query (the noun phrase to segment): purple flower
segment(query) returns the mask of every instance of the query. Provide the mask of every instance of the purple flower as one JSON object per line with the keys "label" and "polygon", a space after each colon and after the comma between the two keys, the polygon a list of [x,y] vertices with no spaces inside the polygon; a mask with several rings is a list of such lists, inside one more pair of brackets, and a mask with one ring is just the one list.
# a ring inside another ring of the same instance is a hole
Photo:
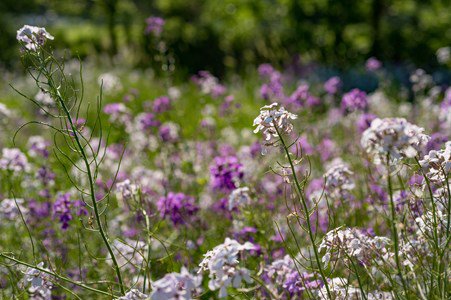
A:
{"label": "purple flower", "polygon": [[69,222],[73,219],[71,212],[71,209],[72,203],[70,199],[71,196],[70,193],[65,193],[63,194],[59,194],[55,201],[54,205],[53,206],[55,216],[56,214],[59,218],[59,222],[62,223],[61,228],[66,231],[69,226]]}
{"label": "purple flower", "polygon": [[269,78],[275,71],[271,64],[261,64],[258,68],[258,72],[261,77],[267,77]]}
{"label": "purple flower", "polygon": [[341,104],[341,109],[343,113],[348,113],[359,110],[361,111],[365,111],[367,109],[368,105],[367,96],[365,92],[358,89],[354,89],[349,92],[343,95],[342,101]]}
{"label": "purple flower", "polygon": [[162,197],[158,200],[157,204],[157,208],[162,218],[169,217],[174,225],[180,225],[188,223],[193,220],[192,218],[199,209],[195,204],[195,199],[182,193],[177,193],[169,192],[166,197]]}
{"label": "purple flower", "polygon": [[370,57],[366,62],[365,66],[368,71],[375,71],[381,68],[382,67],[382,63],[379,60],[374,57]]}
{"label": "purple flower", "polygon": [[326,161],[330,159],[333,155],[336,147],[334,141],[328,138],[324,138],[319,145],[318,144],[317,150],[320,154],[321,159],[322,161]]}
{"label": "purple flower", "polygon": [[340,88],[342,83],[339,77],[337,76],[336,76],[329,78],[324,84],[324,89],[328,94],[332,95],[337,93]]}
{"label": "purple flower", "polygon": [[158,114],[168,111],[171,107],[171,101],[169,98],[169,97],[164,96],[162,97],[156,98],[153,103],[153,111]]}
{"label": "purple flower", "polygon": [[210,183],[213,189],[222,191],[229,192],[233,190],[238,187],[238,182],[243,178],[244,174],[243,169],[243,165],[238,161],[237,157],[233,156],[220,156],[215,158],[210,168]]}
{"label": "purple flower", "polygon": [[159,17],[152,16],[146,19],[146,26],[145,33],[148,34],[153,34],[156,36],[160,36],[163,30],[164,24],[165,24],[165,20],[163,18]]}
{"label": "purple flower", "polygon": [[159,121],[155,119],[155,115],[152,113],[142,113],[138,115],[135,120],[138,124],[138,129],[143,130],[141,131],[146,130],[152,128],[157,127],[161,124],[160,123]]}
{"label": "purple flower", "polygon": [[371,126],[371,122],[375,119],[377,118],[374,114],[366,113],[364,113],[359,116],[356,122],[356,125],[358,129],[359,133],[363,133],[365,130]]}
{"label": "purple flower", "polygon": [[431,151],[432,150],[440,150],[444,144],[448,141],[448,137],[445,134],[438,132],[431,134],[431,137],[426,146],[426,151],[427,153]]}

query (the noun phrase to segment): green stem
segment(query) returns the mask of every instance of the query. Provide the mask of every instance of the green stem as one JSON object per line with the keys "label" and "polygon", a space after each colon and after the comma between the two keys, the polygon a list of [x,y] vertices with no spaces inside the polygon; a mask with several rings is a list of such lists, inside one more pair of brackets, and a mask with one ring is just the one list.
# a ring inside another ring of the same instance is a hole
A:
{"label": "green stem", "polygon": [[82,288],[96,293],[105,295],[110,296],[115,296],[111,293],[110,293],[100,290],[91,287],[79,282],[73,281],[74,280],[59,275],[49,270],[24,262],[13,257],[5,254],[4,253],[0,253],[0,257],[10,260],[21,265],[25,266],[41,271],[41,272],[46,273],[59,279],[66,282],[73,284]]}
{"label": "green stem", "polygon": [[276,125],[275,129],[279,137],[289,162],[295,183],[296,188],[298,192],[301,203],[305,212],[305,218],[307,223],[308,229],[308,234],[311,242],[318,268],[326,289],[329,299],[333,299],[328,285],[327,279],[325,275],[316,245],[311,226],[310,217],[305,197],[303,196],[303,192],[300,184],[297,177],[293,162],[290,155],[289,151],[284,140]]}
{"label": "green stem", "polygon": [[[100,214],[95,194],[94,181],[89,161],[84,148],[81,143],[78,130],[74,124],[68,108],[65,103],[64,99],[61,95],[58,87],[56,87],[51,73],[50,73],[45,67],[41,70],[46,77],[49,88],[53,90],[53,94],[56,95],[57,99],[61,106],[68,121],[80,155],[85,164],[87,175],[89,182],[90,196],[95,216],[96,222],[98,226],[101,237],[104,242],[111,257],[120,287],[121,293],[125,296],[125,290],[121,274],[120,268],[109,241],[109,239],[101,221]],[[41,66],[46,66],[45,59],[39,56],[39,62]]]}
{"label": "green stem", "polygon": [[390,173],[389,154],[387,156],[387,175],[389,194],[390,202],[391,220],[392,234],[394,243],[395,253],[395,260],[398,272],[405,294],[406,298],[408,294],[406,284],[404,278],[402,274],[402,270],[401,265],[399,258],[399,246],[398,235],[396,225],[396,217],[395,206],[393,196],[393,191],[391,177]]}

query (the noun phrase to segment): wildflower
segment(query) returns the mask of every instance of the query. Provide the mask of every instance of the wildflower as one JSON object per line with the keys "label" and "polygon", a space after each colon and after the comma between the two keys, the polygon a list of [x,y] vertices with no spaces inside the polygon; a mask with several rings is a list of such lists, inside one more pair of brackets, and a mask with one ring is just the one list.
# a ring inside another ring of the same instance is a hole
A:
{"label": "wildflower", "polygon": [[368,101],[365,92],[358,89],[354,89],[349,92],[343,95],[341,103],[341,109],[343,113],[348,113],[356,111],[365,111],[368,107]]}
{"label": "wildflower", "polygon": [[160,198],[157,203],[157,208],[162,218],[169,216],[174,225],[177,225],[189,223],[189,218],[195,215],[199,208],[195,204],[195,199],[182,193],[177,193],[169,192],[167,196]]}
{"label": "wildflower", "polygon": [[232,285],[235,288],[239,288],[243,279],[248,283],[253,282],[250,276],[250,272],[248,269],[239,266],[238,255],[241,252],[245,250],[251,250],[255,247],[252,243],[248,242],[241,244],[234,240],[226,238],[224,243],[217,246],[205,254],[201,263],[199,264],[200,268],[199,272],[204,272],[208,271],[210,280],[208,284],[210,290],[219,290],[219,298],[223,298],[227,297],[227,288]]}
{"label": "wildflower", "polygon": [[32,51],[37,51],[38,47],[40,47],[44,45],[47,39],[52,40],[55,38],[47,32],[45,28],[32,26],[28,25],[24,25],[22,28],[17,31],[16,39],[20,42],[24,44],[25,48]]}
{"label": "wildflower", "polygon": [[156,36],[160,36],[163,30],[163,27],[165,23],[165,20],[160,17],[151,16],[146,19],[146,26],[145,33],[148,34],[153,34]]}
{"label": "wildflower", "polygon": [[293,125],[291,124],[290,120],[297,119],[297,115],[291,113],[286,111],[284,107],[279,107],[279,103],[273,103],[270,105],[265,106],[260,109],[260,115],[254,119],[253,126],[257,126],[253,133],[257,133],[261,130],[265,140],[269,142],[273,138],[278,138],[277,130],[281,134],[287,134],[291,133],[293,129]]}
{"label": "wildflower", "polygon": [[[136,240],[128,239],[123,240],[125,241],[118,240],[114,240],[112,245],[113,251],[118,263],[121,267],[123,269],[130,272],[135,272],[141,268],[144,261],[144,254],[145,256],[147,246],[146,243]],[[107,263],[111,265],[112,264],[110,256],[108,255]]]}
{"label": "wildflower", "polygon": [[153,103],[153,111],[158,114],[167,111],[171,108],[171,102],[170,98],[163,96],[165,97],[160,97],[155,99]]}
{"label": "wildflower", "polygon": [[167,274],[162,278],[156,281],[152,282],[152,292],[150,296],[150,300],[178,300],[187,299],[185,300],[193,299],[193,293],[199,293],[202,280],[202,276],[197,276],[190,274],[186,268],[183,266],[180,273],[175,273],[175,272]]}
{"label": "wildflower", "polygon": [[376,119],[377,118],[374,114],[368,113],[362,113],[358,118],[356,122],[356,126],[360,134],[361,133],[362,133],[371,126],[372,121]]}
{"label": "wildflower", "polygon": [[170,122],[166,122],[161,125],[159,129],[159,135],[161,139],[165,142],[176,142],[179,138],[179,134],[180,128],[176,123]]}
{"label": "wildflower", "polygon": [[129,291],[123,296],[119,298],[116,299],[118,300],[145,300],[149,299],[149,296],[142,293],[138,290],[136,289],[132,289]]}
{"label": "wildflower", "polygon": [[1,103],[0,104],[0,120],[6,119],[6,118],[11,116],[12,115],[12,111],[7,108],[5,104]]}
{"label": "wildflower", "polygon": [[41,105],[45,108],[54,106],[55,104],[55,102],[48,92],[42,91],[44,90],[39,90],[39,91],[35,96],[35,101]]}
{"label": "wildflower", "polygon": [[349,192],[354,189],[355,185],[353,180],[351,176],[354,174],[348,167],[347,165],[341,162],[332,165],[329,169],[324,175],[325,181],[325,191],[328,197],[333,198],[331,199],[349,198]]}
{"label": "wildflower", "polygon": [[445,64],[450,61],[451,57],[451,47],[441,47],[443,48],[439,48],[436,52],[437,59],[440,64]]}
{"label": "wildflower", "polygon": [[378,59],[374,57],[370,57],[366,62],[365,66],[368,71],[376,71],[381,68],[382,64]]}
{"label": "wildflower", "polygon": [[433,84],[433,80],[432,76],[428,74],[422,69],[417,69],[410,77],[410,81],[413,85],[412,88],[414,92],[419,92],[424,90],[429,87]]}
{"label": "wildflower", "polygon": [[54,213],[59,216],[59,222],[62,223],[61,228],[66,231],[69,226],[69,222],[73,219],[73,217],[71,213],[72,202],[70,198],[71,194],[69,193],[59,194],[55,201],[54,206],[53,204]]}
{"label": "wildflower", "polygon": [[[34,268],[28,267],[25,272],[25,275],[23,279],[26,284],[30,284],[29,291],[32,295],[32,299],[36,299],[51,300],[51,291],[53,287],[53,283],[51,281],[51,277],[50,275],[39,270]],[[44,263],[42,262],[36,266],[42,269],[49,270],[44,267]]]}
{"label": "wildflower", "polygon": [[362,230],[354,228],[337,228],[328,232],[322,241],[318,249],[320,252],[325,250],[325,254],[321,260],[327,265],[332,261],[343,260],[344,262],[348,262],[348,257],[355,258],[362,264],[367,266],[371,263],[384,260],[391,255],[386,246],[391,242],[388,238],[375,236],[375,237],[370,236],[368,233]]}
{"label": "wildflower", "polygon": [[103,91],[110,94],[120,91],[122,88],[122,84],[119,77],[111,73],[104,73],[100,75],[99,76],[97,80],[98,84],[101,86]]}
{"label": "wildflower", "polygon": [[233,210],[234,208],[238,208],[243,206],[250,205],[252,200],[250,196],[249,195],[249,188],[247,187],[241,187],[243,188],[238,188],[232,191],[228,198],[228,206],[229,210]]}
{"label": "wildflower", "polygon": [[109,118],[110,122],[114,123],[118,122],[122,124],[128,124],[128,122],[130,118],[130,112],[128,108],[122,103],[112,103],[105,105],[103,111],[111,117]]}
{"label": "wildflower", "polygon": [[328,94],[333,95],[337,93],[340,88],[342,84],[342,83],[339,77],[337,76],[336,76],[329,78],[324,84],[324,89]]}
{"label": "wildflower", "polygon": [[0,216],[7,219],[12,221],[15,220],[20,217],[20,212],[22,212],[22,214],[27,214],[28,210],[23,204],[24,204],[24,200],[22,199],[3,199],[0,203]]}
{"label": "wildflower", "polygon": [[28,141],[28,152],[31,157],[36,157],[40,156],[46,158],[48,158],[49,154],[48,148],[51,144],[47,141],[41,136],[31,136]]}
{"label": "wildflower", "polygon": [[130,183],[132,182],[128,179],[125,180],[116,184],[116,189],[118,193],[122,198],[124,200],[129,200],[133,198],[133,196],[137,195],[138,193],[138,189],[139,189],[137,185]]}
{"label": "wildflower", "polygon": [[12,171],[13,173],[24,172],[28,171],[30,168],[27,158],[24,153],[22,153],[19,149],[15,148],[3,148],[2,151],[2,155],[0,159],[0,170]]}
{"label": "wildflower", "polygon": [[415,157],[426,145],[430,137],[424,134],[424,128],[419,127],[408,122],[402,118],[389,118],[381,119],[377,118],[371,123],[371,127],[364,131],[361,140],[361,144],[365,151],[373,158],[375,163],[379,164],[386,161],[388,155],[392,162],[396,162],[401,159]]}
{"label": "wildflower", "polygon": [[425,170],[427,178],[432,182],[440,185],[442,183],[446,184],[446,179],[449,178],[449,174],[451,170],[451,141],[447,141],[445,145],[445,149],[439,150],[432,150],[426,155],[419,162],[423,169]]}
{"label": "wildflower", "polygon": [[239,162],[237,157],[233,156],[217,156],[214,160],[210,168],[210,184],[213,189],[227,192],[233,190],[239,186],[239,181],[243,179],[244,176],[243,165]]}
{"label": "wildflower", "polygon": [[224,86],[219,83],[219,79],[212,75],[210,72],[206,71],[200,71],[197,76],[193,76],[193,80],[200,88],[202,93],[205,94],[210,95],[214,98],[216,98],[225,94],[226,90],[225,86]]}

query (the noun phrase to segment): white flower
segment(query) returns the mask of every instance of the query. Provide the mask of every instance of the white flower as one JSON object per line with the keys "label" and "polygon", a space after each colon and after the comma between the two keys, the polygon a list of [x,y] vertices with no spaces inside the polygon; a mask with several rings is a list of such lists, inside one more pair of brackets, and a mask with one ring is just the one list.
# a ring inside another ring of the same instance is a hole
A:
{"label": "white flower", "polygon": [[123,296],[117,299],[118,300],[144,300],[149,299],[149,296],[146,295],[140,292],[140,291],[136,289],[132,289]]}
{"label": "white flower", "polygon": [[32,51],[36,51],[39,47],[44,45],[47,39],[52,40],[55,38],[47,32],[45,28],[37,27],[28,25],[24,25],[22,28],[17,31],[16,37],[18,41],[24,43],[25,48]]}
{"label": "white flower", "polygon": [[345,163],[338,163],[331,166],[329,170],[324,174],[325,181],[325,191],[328,196],[334,199],[345,198],[349,196],[349,192],[355,188],[355,184],[352,178],[353,173],[348,167]]}
{"label": "white flower", "polygon": [[425,171],[427,177],[431,182],[439,184],[443,183],[446,184],[446,178],[449,178],[449,174],[451,170],[451,141],[447,141],[445,145],[445,149],[437,150],[432,150],[419,161],[420,164]]}
{"label": "white flower", "polygon": [[[0,203],[0,216],[9,220],[16,220],[20,217],[20,213],[25,214],[29,211],[28,210],[27,208],[23,206],[25,200],[21,199],[3,199]],[[17,208],[18,205],[19,209]],[[16,205],[17,202],[17,206]]]}
{"label": "white flower", "polygon": [[2,170],[6,170],[14,172],[14,173],[19,172],[29,171],[30,167],[27,158],[24,153],[22,153],[19,149],[15,148],[4,148],[2,151],[2,156],[0,159],[0,169]]}
{"label": "white flower", "polygon": [[180,273],[171,273],[167,274],[162,278],[156,281],[152,282],[152,292],[150,296],[150,300],[170,300],[193,299],[193,292],[197,293],[200,292],[200,286],[202,282],[202,276],[196,276],[189,273],[187,269],[183,267]]}
{"label": "white flower", "polygon": [[7,108],[5,104],[1,103],[0,104],[0,120],[6,119],[6,118],[11,116],[12,115],[12,111]]}
{"label": "white flower", "polygon": [[402,118],[389,118],[381,119],[377,118],[372,122],[370,127],[363,133],[361,140],[361,144],[364,149],[373,159],[375,164],[380,164],[387,161],[385,160],[388,154],[392,162],[396,162],[404,158],[411,158],[416,156],[426,145],[430,137],[424,134],[424,128],[419,127],[408,122]]}
{"label": "white flower", "polygon": [[99,76],[97,80],[99,85],[101,85],[103,91],[110,94],[113,93],[120,91],[122,89],[122,85],[119,77],[111,73],[104,73],[100,75]]}
{"label": "white flower", "polygon": [[134,184],[128,179],[125,180],[116,184],[116,191],[117,191],[119,195],[123,200],[127,200],[132,199],[132,197],[138,194],[138,190],[139,190],[138,186]]}
{"label": "white flower", "polygon": [[441,47],[443,48],[439,48],[436,52],[437,59],[439,63],[444,64],[445,64],[450,61],[451,57],[451,47]]}
{"label": "white flower", "polygon": [[389,238],[381,237],[372,237],[361,230],[354,228],[336,228],[336,229],[329,231],[323,239],[318,249],[320,252],[324,250],[326,252],[322,260],[325,265],[328,265],[330,261],[336,261],[342,259],[343,262],[348,262],[348,257],[354,258],[366,266],[377,261],[382,257],[386,258],[389,253],[387,246],[390,242]]}
{"label": "white flower", "polygon": [[[53,287],[53,283],[50,281],[51,277],[50,275],[41,271],[37,269],[28,267],[25,272],[25,275],[23,279],[26,285],[30,284],[29,291],[32,297],[31,299],[35,299],[50,300],[51,298],[51,290]],[[44,266],[43,261],[36,266],[40,268],[47,270]]]}
{"label": "white flower", "polygon": [[248,283],[252,282],[249,271],[246,269],[239,266],[238,256],[239,252],[246,250],[250,250],[254,247],[252,243],[248,242],[241,244],[234,240],[226,238],[224,243],[217,246],[212,250],[207,252],[204,256],[204,258],[200,264],[200,272],[208,271],[210,280],[208,284],[210,290],[215,290],[219,289],[219,298],[227,297],[227,289],[230,285],[236,288],[240,286],[243,279]]}
{"label": "white flower", "polygon": [[243,206],[250,205],[252,201],[251,197],[249,195],[249,188],[247,187],[241,187],[243,188],[238,188],[232,191],[228,198],[228,208],[229,210],[233,210],[234,208],[238,208]]}
{"label": "white flower", "polygon": [[[144,257],[146,252],[147,247],[146,243],[129,239],[124,240],[126,241],[114,240],[112,247],[117,261],[123,270],[127,270],[133,272],[140,269],[144,262]],[[107,261],[111,266],[112,262],[109,255]]]}
{"label": "white flower", "polygon": [[253,126],[257,126],[254,131],[255,134],[261,131],[266,141],[269,141],[273,138],[278,138],[277,129],[280,134],[287,134],[291,133],[293,129],[293,125],[291,124],[290,120],[297,119],[297,115],[291,113],[286,111],[284,107],[279,107],[279,103],[273,103],[270,105],[265,106],[260,109],[260,115],[253,121]]}
{"label": "white flower", "polygon": [[51,107],[55,105],[55,101],[54,100],[50,95],[50,94],[41,90],[39,90],[39,91],[35,96],[35,101],[45,107]]}

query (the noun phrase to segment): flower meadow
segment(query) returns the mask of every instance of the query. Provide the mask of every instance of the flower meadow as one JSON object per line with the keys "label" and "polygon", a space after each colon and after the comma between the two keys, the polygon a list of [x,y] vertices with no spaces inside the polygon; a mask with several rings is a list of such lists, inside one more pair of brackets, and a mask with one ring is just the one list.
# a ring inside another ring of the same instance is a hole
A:
{"label": "flower meadow", "polygon": [[[224,82],[206,70],[193,75],[189,82],[177,84],[168,76],[157,78],[151,73],[117,68],[99,71],[93,62],[80,60],[52,46],[53,35],[43,28],[26,25],[17,31],[24,74],[4,76],[12,84],[0,100],[0,298],[5,299],[356,299],[449,299],[451,294],[450,267],[451,213],[451,87],[436,84],[433,77],[420,68],[411,73],[409,89],[394,85],[381,61],[372,56],[361,69],[378,79],[378,87],[370,93],[353,86],[345,91],[340,77],[299,77],[289,71],[262,64],[255,71],[255,77],[246,82],[237,78]],[[152,17],[147,20],[146,33],[160,36],[165,23],[162,18]],[[441,63],[449,64],[449,49],[443,48],[436,54]]]}

